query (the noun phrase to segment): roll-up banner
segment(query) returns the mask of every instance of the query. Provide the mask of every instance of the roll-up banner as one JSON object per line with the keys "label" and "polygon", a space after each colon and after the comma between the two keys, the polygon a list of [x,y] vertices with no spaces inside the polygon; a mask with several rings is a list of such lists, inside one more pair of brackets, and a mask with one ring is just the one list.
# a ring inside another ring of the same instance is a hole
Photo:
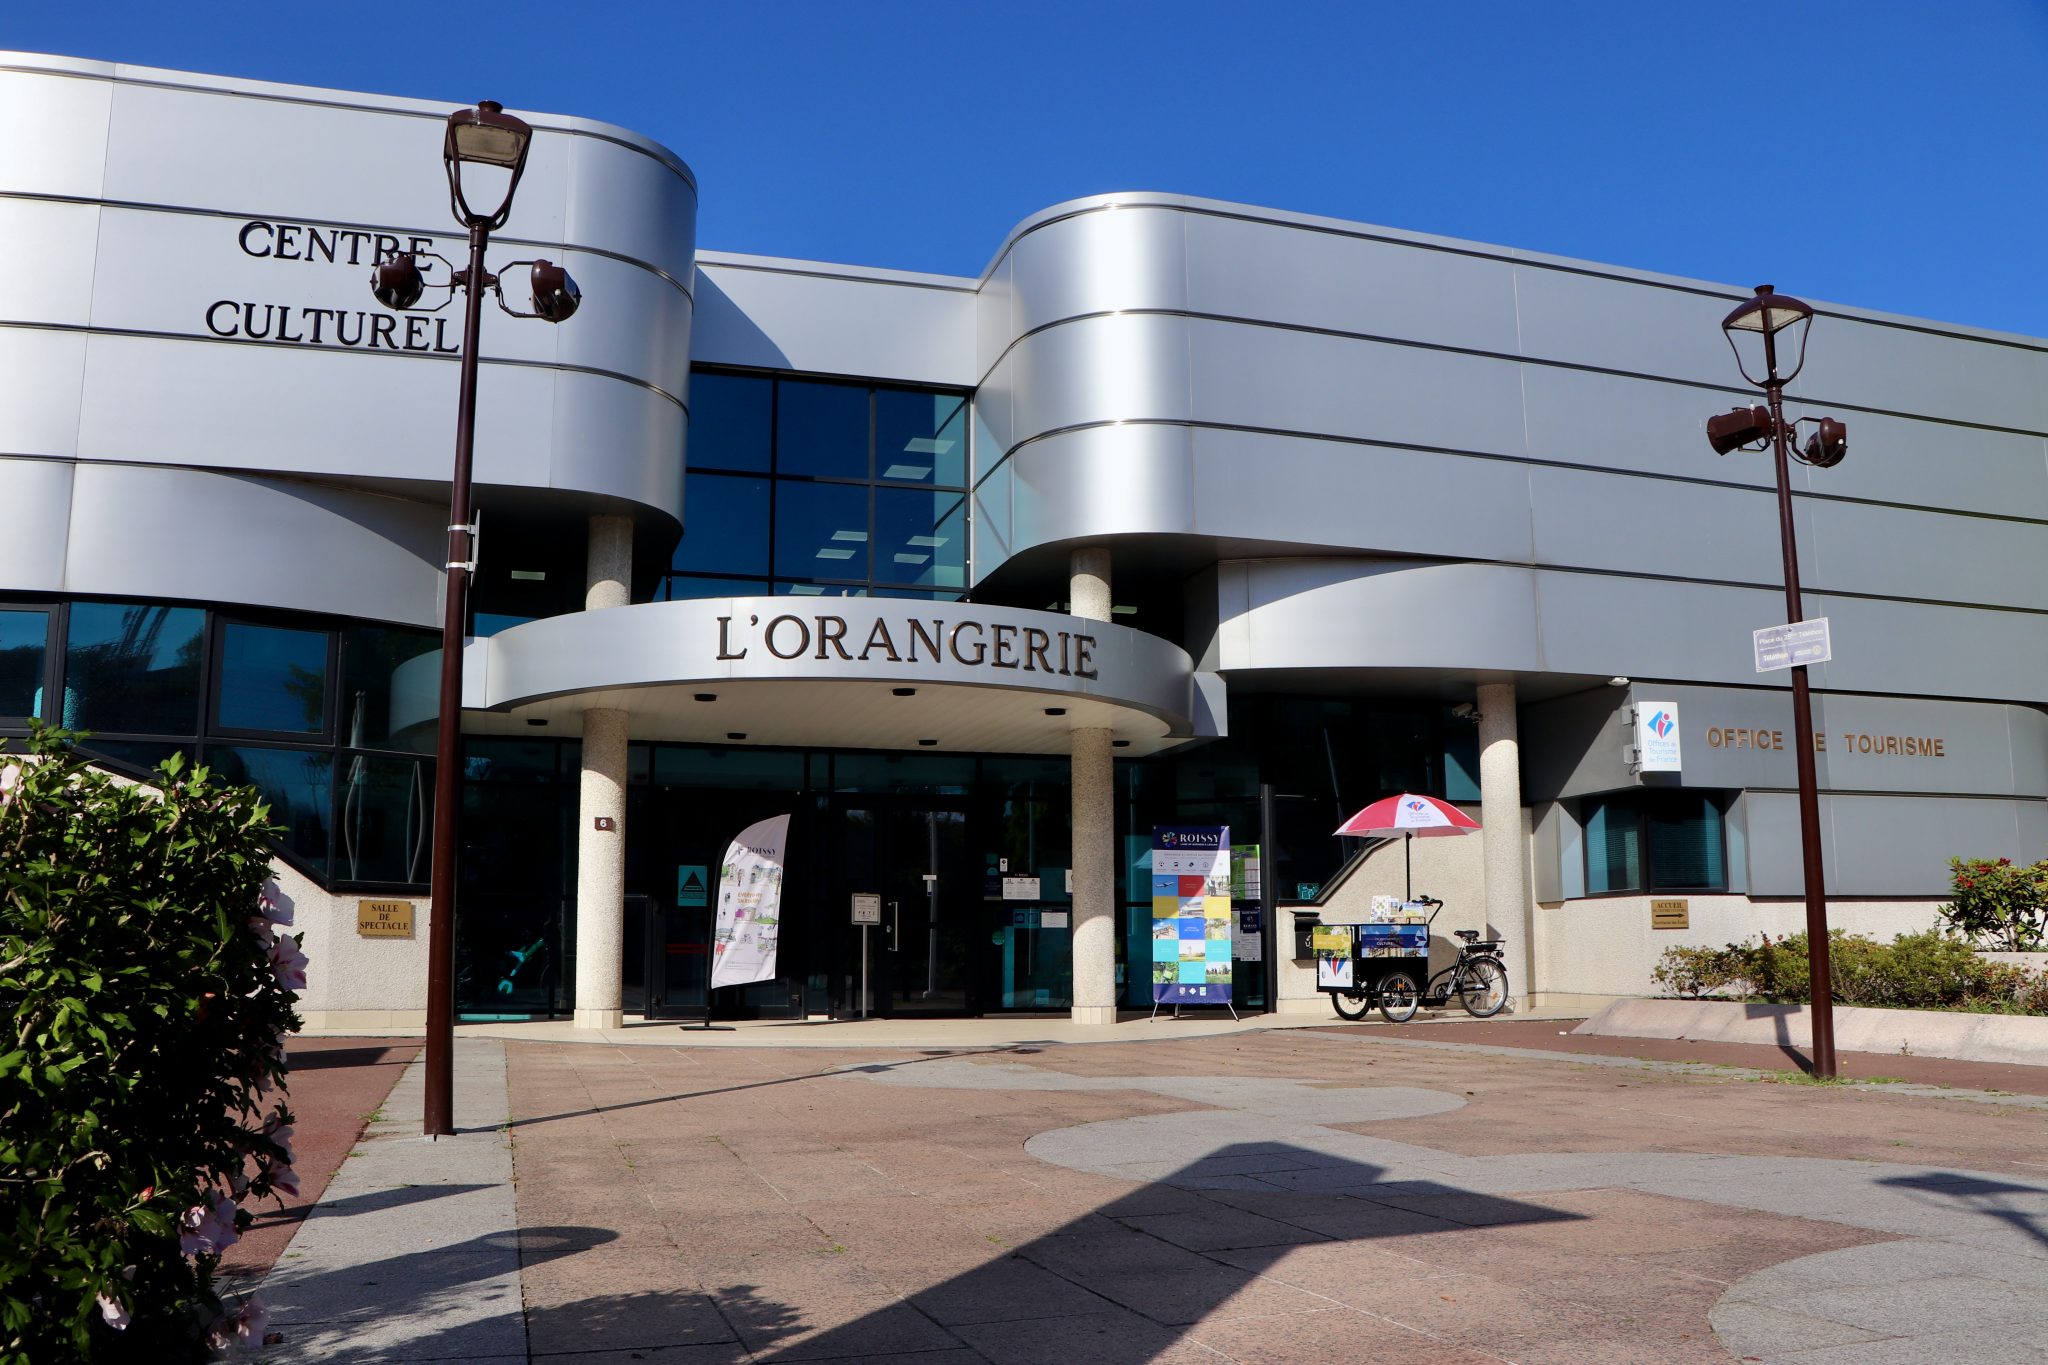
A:
{"label": "roll-up banner", "polygon": [[710,988],[767,981],[775,977],[784,858],[790,816],[786,814],[760,821],[743,829],[728,846],[720,870]]}
{"label": "roll-up banner", "polygon": [[1228,826],[1154,826],[1152,841],[1152,975],[1154,1004],[1231,1003],[1232,960],[1231,906],[1232,874]]}

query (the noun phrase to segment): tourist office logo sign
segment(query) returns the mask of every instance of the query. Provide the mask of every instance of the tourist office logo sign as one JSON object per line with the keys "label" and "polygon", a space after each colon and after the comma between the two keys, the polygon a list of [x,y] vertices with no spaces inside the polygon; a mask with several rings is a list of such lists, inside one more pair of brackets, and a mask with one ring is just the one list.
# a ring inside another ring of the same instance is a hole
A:
{"label": "tourist office logo sign", "polygon": [[1682,771],[1681,734],[1678,704],[1673,701],[1641,700],[1636,705],[1634,748],[1635,765],[1640,773],[1676,773]]}

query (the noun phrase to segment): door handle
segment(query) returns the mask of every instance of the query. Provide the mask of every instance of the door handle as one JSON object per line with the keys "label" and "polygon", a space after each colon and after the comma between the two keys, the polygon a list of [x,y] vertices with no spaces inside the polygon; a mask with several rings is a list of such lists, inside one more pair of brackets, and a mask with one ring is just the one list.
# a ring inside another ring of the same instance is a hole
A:
{"label": "door handle", "polygon": [[897,946],[900,934],[900,902],[892,900],[889,904],[892,912],[892,922],[890,928],[890,946],[892,950]]}

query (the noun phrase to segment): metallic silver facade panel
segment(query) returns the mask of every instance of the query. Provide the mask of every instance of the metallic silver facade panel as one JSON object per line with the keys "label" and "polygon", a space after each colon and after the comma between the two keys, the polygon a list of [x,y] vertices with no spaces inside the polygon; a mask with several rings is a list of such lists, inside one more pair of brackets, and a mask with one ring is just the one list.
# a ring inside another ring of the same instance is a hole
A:
{"label": "metallic silver facade panel", "polygon": [[969,281],[792,261],[772,261],[707,253],[697,266],[699,316],[690,343],[695,363],[749,366],[964,388],[974,385],[975,298]]}
{"label": "metallic silver facade panel", "polygon": [[446,507],[295,481],[179,469],[86,463],[76,468],[63,582],[55,590],[76,594],[218,601],[426,626],[437,623]]}
{"label": "metallic silver facade panel", "polygon": [[0,127],[8,131],[0,140],[0,190],[90,200],[101,197],[113,87],[104,80],[64,74],[67,68],[105,76],[114,69],[105,63],[76,62],[12,53],[0,53]]}
{"label": "metallic silver facade panel", "polygon": [[[75,466],[65,461],[0,458],[0,510],[0,522],[6,529],[0,536],[0,584],[13,591],[56,594],[64,591],[66,550],[71,520],[72,489]],[[4,348],[0,348],[0,364],[4,364]]]}
{"label": "metallic silver facade panel", "polygon": [[1504,261],[1467,254],[1417,249],[1410,245],[1204,214],[1175,214],[1185,220],[1189,307],[1196,312],[1409,340],[1507,354],[1516,350],[1518,320],[1513,267]]}
{"label": "metallic silver facade panel", "polygon": [[1533,573],[1525,569],[1486,564],[1302,559],[1225,562],[1218,569],[1219,622],[1214,648],[1215,668],[1227,675],[1240,670],[1331,669],[1421,669],[1475,672],[1543,671]]}
{"label": "metallic silver facade panel", "polygon": [[1189,275],[1184,254],[1183,214],[1158,208],[1114,208],[1058,221],[1017,241],[1007,260],[1010,280],[1007,330],[1010,337],[1020,337],[1047,326],[1098,313],[1152,310],[1185,310],[1188,306]]}
{"label": "metallic silver facade panel", "polygon": [[[1823,873],[1829,897],[1884,896],[1945,897],[1949,889],[1947,859],[1962,849],[1972,856],[2030,861],[2038,855],[2042,803],[1954,797],[1863,796],[1834,794],[1821,797]],[[1752,791],[1746,795],[1748,895],[1786,897],[1804,893],[1796,794]]]}
{"label": "metallic silver facade panel", "polygon": [[[1639,682],[1626,689],[1602,688],[1529,707],[1524,739],[1524,793],[1535,803],[1643,785],[1723,789],[1793,789],[1798,781],[1789,691]],[[2048,797],[2048,716],[2034,707],[1828,692],[1814,699],[1815,728],[1825,739],[1815,759],[1819,787],[1838,792]],[[1623,757],[1632,740],[1628,708],[1647,699],[1678,704],[1684,770],[1642,782]]]}
{"label": "metallic silver facade panel", "polygon": [[[68,553],[59,582],[32,564],[4,587],[248,603],[426,624],[435,621],[455,391],[461,311],[393,316],[369,298],[368,265],[381,246],[463,254],[449,211],[440,152],[445,105],[48,58],[0,56],[0,103],[10,134],[0,152],[0,231],[40,266],[0,307],[0,452],[83,461],[74,479],[9,470],[10,482],[47,484],[32,519],[58,518]],[[549,491],[569,518],[599,510],[627,512],[657,541],[680,521],[696,193],[686,167],[658,144],[604,124],[542,115],[509,226],[493,240],[491,266],[542,255],[566,264],[585,289],[583,309],[563,328],[485,313],[478,418],[477,501],[487,512],[498,489]],[[528,305],[522,270],[503,285],[511,305]]]}

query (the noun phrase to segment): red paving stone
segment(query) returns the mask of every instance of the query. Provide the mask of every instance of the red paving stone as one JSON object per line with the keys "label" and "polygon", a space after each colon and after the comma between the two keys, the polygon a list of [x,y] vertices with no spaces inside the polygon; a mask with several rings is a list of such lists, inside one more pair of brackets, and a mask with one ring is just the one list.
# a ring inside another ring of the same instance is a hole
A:
{"label": "red paving stone", "polygon": [[[552,1361],[797,1359],[1140,1365],[1215,1362],[1701,1362],[1730,1360],[1706,1316],[1734,1281],[1792,1258],[1893,1240],[1893,1233],[1615,1186],[1496,1197],[1453,1190],[1388,1209],[1339,1197],[1140,1184],[1038,1159],[1024,1149],[1033,1136],[1104,1120],[1212,1109],[1141,1088],[939,1090],[850,1082],[819,1073],[868,1063],[911,1069],[933,1061],[916,1053],[507,1045],[529,1340]],[[1918,1163],[2040,1177],[2041,1113],[1876,1090],[1823,1089],[1489,1053],[1343,1045],[1341,1029],[1281,1031],[1162,1043],[1030,1049],[937,1065],[1020,1066],[1077,1077],[1212,1076],[1301,1079],[1323,1087],[1417,1087],[1460,1096],[1463,1108],[1423,1117],[1339,1125],[1375,1137],[1468,1156],[1549,1152],[1736,1153]],[[1563,1050],[1555,1022],[1415,1029],[1429,1039]]]}
{"label": "red paving stone", "polygon": [[[1577,1020],[1465,1020],[1423,1025],[1333,1024],[1316,1032],[1384,1036],[1674,1062],[1688,1062],[1800,1073],[1811,1067],[1805,1048],[1692,1041],[1579,1036],[1572,1033]],[[2033,1095],[2048,1095],[2048,1066],[1979,1063],[1938,1058],[1840,1051],[1837,1056],[1839,1076],[1850,1080],[1884,1078],[1929,1085]]]}
{"label": "red paving stone", "polygon": [[225,1278],[261,1278],[280,1256],[310,1209],[317,1204],[336,1170],[351,1152],[367,1121],[382,1104],[418,1050],[418,1041],[383,1038],[295,1037],[287,1042],[289,1105],[295,1117],[293,1147],[301,1188],[299,1197],[282,1203],[269,1201],[253,1208],[257,1220],[224,1255],[219,1273]]}

